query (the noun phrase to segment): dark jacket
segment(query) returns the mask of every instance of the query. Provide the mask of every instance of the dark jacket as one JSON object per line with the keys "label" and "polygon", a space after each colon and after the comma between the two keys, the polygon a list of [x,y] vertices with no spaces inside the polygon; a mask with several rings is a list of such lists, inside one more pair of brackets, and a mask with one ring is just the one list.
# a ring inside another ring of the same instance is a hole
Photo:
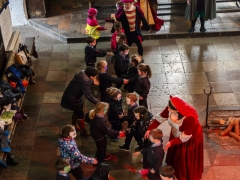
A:
{"label": "dark jacket", "polygon": [[97,50],[96,49],[89,45],[88,44],[85,48],[85,62],[88,63],[95,63],[97,59],[97,57],[102,57],[106,56],[106,52],[105,51],[101,51]]}
{"label": "dark jacket", "polygon": [[138,73],[137,66],[135,66],[131,65],[128,69],[127,73],[127,77],[125,78],[129,79],[129,83],[127,85],[128,89],[127,87],[129,93],[132,92],[134,92],[135,85],[137,80],[139,76]]}
{"label": "dark jacket", "polygon": [[128,127],[130,127],[133,123],[135,119],[134,110],[137,106],[138,108],[138,104],[136,102],[133,106],[129,106],[128,111],[128,112],[127,116],[123,116],[122,119],[122,121],[127,121],[128,123]]}
{"label": "dark jacket", "polygon": [[91,135],[95,141],[100,140],[107,135],[112,138],[116,138],[119,134],[119,132],[117,131],[112,130],[108,125],[106,119],[105,121],[105,117],[102,117],[95,115],[94,119],[90,119],[89,116],[89,111],[85,116],[84,120],[88,123],[90,124],[90,133]]}
{"label": "dark jacket", "polygon": [[110,75],[107,73],[99,73],[99,78],[98,76],[100,84],[99,85],[99,89],[101,93],[104,92],[106,92],[106,89],[110,87],[112,87],[112,83],[116,84],[123,83],[123,79],[119,78],[115,78]]}
{"label": "dark jacket", "polygon": [[139,133],[143,138],[148,128],[152,121],[153,117],[153,115],[149,112],[148,111],[148,116],[146,120],[145,120],[142,118],[138,120],[137,121],[136,117],[133,123],[130,128],[130,131],[134,131],[138,133]]}
{"label": "dark jacket", "polygon": [[67,87],[63,94],[62,98],[61,105],[63,108],[71,110],[76,111],[82,110],[83,106],[83,103],[81,98],[84,94],[88,100],[94,104],[97,104],[99,101],[95,98],[93,96],[91,92],[91,86],[93,83],[93,81],[89,79],[89,78],[85,73],[84,71],[81,71],[77,74],[76,74]]}
{"label": "dark jacket", "polygon": [[148,77],[147,76],[145,77],[139,77],[136,82],[134,90],[142,97],[145,99],[146,99],[149,93],[150,87],[150,82]]}
{"label": "dark jacket", "polygon": [[[148,31],[150,30],[150,28],[147,22],[141,9],[137,6],[136,7],[136,12],[135,31],[136,37],[139,36],[143,39],[141,32],[141,30],[140,25],[142,21],[142,23],[145,30]],[[128,43],[129,42],[131,42],[132,34],[130,31],[130,29],[128,21],[125,13],[123,9],[123,7],[120,7],[117,12],[116,15],[116,19],[121,22],[122,22],[122,26],[124,30],[125,35],[126,35]]]}
{"label": "dark jacket", "polygon": [[122,104],[122,100],[118,101],[111,98],[110,97],[109,106],[108,117],[108,121],[112,124],[118,125],[121,124],[121,119],[117,116],[120,115],[123,113]]}
{"label": "dark jacket", "polygon": [[114,69],[117,76],[117,77],[121,77],[124,73],[125,68],[127,67],[129,63],[129,59],[128,59],[123,55],[119,52],[116,56],[115,58],[114,65]]}
{"label": "dark jacket", "polygon": [[70,180],[69,174],[66,176],[60,175],[58,172],[57,175],[56,180]]}
{"label": "dark jacket", "polygon": [[149,168],[152,169],[153,169],[158,172],[160,167],[162,166],[162,164],[164,157],[164,153],[163,146],[161,143],[161,145],[153,147],[151,146],[147,148],[144,148],[141,152],[141,154],[146,154],[147,156],[147,160],[149,163]]}

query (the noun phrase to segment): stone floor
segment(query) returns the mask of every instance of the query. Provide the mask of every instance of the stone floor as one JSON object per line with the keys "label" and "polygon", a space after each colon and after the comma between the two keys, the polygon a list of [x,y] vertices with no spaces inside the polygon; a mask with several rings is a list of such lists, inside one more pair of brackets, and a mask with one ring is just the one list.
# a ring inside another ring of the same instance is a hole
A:
{"label": "stone floor", "polygon": [[[83,59],[84,55],[83,50],[86,44],[66,44],[56,40],[28,26],[13,28],[21,31],[23,42],[25,37],[30,36],[36,36],[36,47],[39,55],[39,59],[34,59],[34,64],[36,75],[35,79],[36,85],[28,87],[23,106],[29,117],[26,121],[18,123],[11,145],[13,154],[20,163],[14,167],[9,167],[1,172],[0,179],[9,180],[54,180],[56,172],[54,168],[54,164],[57,158],[56,153],[57,141],[61,127],[71,122],[71,112],[62,109],[60,105],[61,96],[66,86],[72,78],[74,74],[85,68]],[[210,97],[210,107],[213,108],[217,106],[239,106],[240,100],[240,36],[233,37],[228,37],[174,39],[143,41],[145,62],[151,66],[153,74],[151,81],[151,89],[148,100],[149,100],[150,111],[154,113],[160,112],[166,105],[170,95],[176,95],[182,98],[194,106],[200,114],[200,123],[204,124],[205,109],[207,97],[203,92],[203,88],[209,85],[214,87],[214,93]],[[229,137],[218,137],[216,133],[204,133],[204,167],[203,180],[214,180],[239,179],[240,171],[240,143]],[[119,151],[118,146],[124,143],[122,138],[119,143],[108,141],[108,152],[114,157],[108,162],[111,167],[111,180],[142,180],[147,178],[138,175],[137,170],[141,168],[140,157],[133,157],[132,153],[137,143],[133,142],[130,152]],[[80,150],[84,155],[93,156],[95,152],[95,145],[91,137],[81,137],[79,135],[76,139]],[[160,127],[164,132],[164,145],[168,142],[170,128],[167,123],[163,123]],[[82,165],[86,177],[94,171],[93,165]],[[98,49],[105,49],[110,47],[110,42],[99,42]],[[90,109],[94,106],[85,100],[85,111]],[[136,47],[132,46],[130,50],[130,54],[136,53]],[[93,88],[93,92],[95,96],[99,97],[97,88]],[[109,62],[109,70],[112,75],[112,64]]]}

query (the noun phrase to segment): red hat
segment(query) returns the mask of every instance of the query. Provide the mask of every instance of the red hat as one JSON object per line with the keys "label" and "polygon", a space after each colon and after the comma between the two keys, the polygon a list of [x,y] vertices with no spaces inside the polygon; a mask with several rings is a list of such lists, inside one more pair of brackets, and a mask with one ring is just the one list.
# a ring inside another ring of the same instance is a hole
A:
{"label": "red hat", "polygon": [[186,116],[192,116],[197,120],[198,120],[198,116],[196,110],[190,105],[181,99],[177,97],[170,96],[170,100],[172,104],[177,110],[181,115]]}
{"label": "red hat", "polygon": [[133,0],[121,0],[121,2],[126,3],[133,3],[135,1]]}
{"label": "red hat", "polygon": [[88,15],[91,16],[96,15],[98,11],[96,11],[98,10],[94,8],[90,8],[88,11]]}

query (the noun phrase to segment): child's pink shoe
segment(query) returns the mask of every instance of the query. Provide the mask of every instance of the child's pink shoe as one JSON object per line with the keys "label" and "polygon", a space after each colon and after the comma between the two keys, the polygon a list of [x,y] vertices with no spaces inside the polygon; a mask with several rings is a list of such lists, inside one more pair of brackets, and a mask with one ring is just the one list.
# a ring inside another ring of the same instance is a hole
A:
{"label": "child's pink shoe", "polygon": [[139,173],[143,176],[147,175],[149,171],[149,169],[142,169],[138,171],[140,172]]}
{"label": "child's pink shoe", "polygon": [[120,137],[125,137],[126,136],[124,132],[122,131],[120,131],[119,136]]}

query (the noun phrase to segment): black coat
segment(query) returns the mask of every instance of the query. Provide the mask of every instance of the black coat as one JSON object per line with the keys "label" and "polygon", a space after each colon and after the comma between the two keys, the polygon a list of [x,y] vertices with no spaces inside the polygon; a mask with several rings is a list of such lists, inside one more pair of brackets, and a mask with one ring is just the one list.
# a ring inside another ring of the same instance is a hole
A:
{"label": "black coat", "polygon": [[90,133],[93,138],[95,141],[98,140],[102,139],[103,137],[107,135],[112,138],[116,138],[119,134],[119,132],[117,131],[112,130],[107,123],[107,120],[106,122],[105,117],[100,117],[95,115],[95,118],[94,116],[93,120],[89,118],[89,111],[85,116],[84,120],[88,123],[90,124]]}
{"label": "black coat", "polygon": [[122,100],[118,101],[111,98],[110,97],[109,106],[108,116],[108,120],[111,124],[120,125],[121,123],[121,119],[117,116],[120,115],[123,113],[122,104]]}
{"label": "black coat", "polygon": [[140,134],[142,138],[143,137],[144,137],[145,134],[152,121],[153,117],[153,116],[149,111],[148,114],[147,120],[145,120],[142,118],[138,120],[137,121],[136,117],[133,123],[130,128],[130,131],[135,131],[135,132]]}
{"label": "black coat", "polygon": [[88,44],[85,48],[85,62],[88,63],[95,63],[97,59],[97,57],[102,57],[106,56],[106,52],[105,51],[101,51],[97,50],[96,49],[89,45]]}
{"label": "black coat", "polygon": [[93,96],[91,92],[91,86],[93,83],[93,81],[89,79],[89,78],[85,73],[84,71],[81,71],[77,74],[76,74],[67,87],[63,94],[61,102],[61,105],[63,108],[75,111],[79,111],[82,110],[83,106],[83,103],[81,98],[84,94],[88,100],[94,104],[97,104],[99,101],[95,98]]}
{"label": "black coat", "polygon": [[147,160],[149,163],[149,168],[152,169],[153,169],[158,172],[160,167],[162,166],[162,164],[164,157],[164,153],[163,146],[161,143],[161,145],[153,147],[144,148],[141,152],[142,154],[146,154],[147,156]]}
{"label": "black coat", "polygon": [[114,69],[117,76],[117,77],[121,77],[124,73],[125,69],[128,65],[129,63],[129,59],[127,59],[126,56],[123,56],[120,51],[116,56],[115,58],[114,65]]}
{"label": "black coat", "polygon": [[139,76],[138,73],[137,66],[135,66],[131,65],[128,69],[127,73],[127,77],[125,78],[129,79],[129,83],[127,85],[128,92],[134,92],[135,85],[137,80]]}
{"label": "black coat", "polygon": [[133,106],[129,106],[128,111],[128,112],[127,116],[123,116],[122,119],[122,121],[127,121],[128,123],[128,127],[130,127],[133,123],[135,119],[134,110],[137,106],[138,108],[138,104],[136,102]]}
{"label": "black coat", "polygon": [[107,73],[99,73],[99,78],[98,76],[100,84],[99,85],[99,89],[101,93],[103,92],[105,93],[107,88],[112,87],[112,83],[116,84],[123,83],[123,79],[119,78],[115,78],[110,75]]}
{"label": "black coat", "polygon": [[150,82],[148,77],[146,76],[147,77],[139,78],[137,79],[134,90],[142,97],[145,99],[146,99],[149,93],[150,87]]}
{"label": "black coat", "polygon": [[70,180],[69,174],[68,176],[62,176],[57,173],[57,175],[56,180]]}
{"label": "black coat", "polygon": [[138,37],[136,36],[140,36],[143,39],[141,32],[141,30],[140,25],[142,21],[142,23],[145,30],[148,31],[150,30],[150,28],[147,22],[141,9],[137,6],[136,7],[136,13],[135,30],[136,34],[135,32],[136,37],[133,37],[131,36],[133,35],[130,31],[130,29],[128,21],[125,13],[122,6],[119,8],[116,14],[116,19],[122,23],[122,26],[124,30],[125,36],[126,34],[127,42],[132,42],[132,39]]}

